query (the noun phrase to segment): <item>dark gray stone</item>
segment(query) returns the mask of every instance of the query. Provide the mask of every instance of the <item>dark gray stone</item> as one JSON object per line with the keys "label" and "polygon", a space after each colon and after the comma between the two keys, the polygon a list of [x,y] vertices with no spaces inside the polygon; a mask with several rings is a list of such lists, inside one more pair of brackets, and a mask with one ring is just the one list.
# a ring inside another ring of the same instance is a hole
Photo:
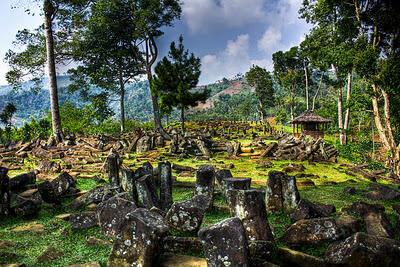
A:
{"label": "dark gray stone", "polygon": [[289,176],[282,172],[278,171],[270,171],[268,174],[268,179],[266,185],[266,202],[267,210],[272,213],[278,213],[283,210],[285,213],[290,214],[296,208],[297,204],[300,200],[300,196],[298,191],[295,177]]}
{"label": "dark gray stone", "polygon": [[290,218],[292,222],[294,222],[305,219],[311,219],[316,218],[327,217],[331,214],[320,208],[320,207],[305,199],[301,199],[298,204],[294,211],[290,214]]}
{"label": "dark gray stone", "polygon": [[196,233],[200,228],[203,218],[208,207],[210,201],[208,197],[204,195],[199,195],[201,196],[196,196],[188,200],[173,203],[166,216],[165,219],[170,228],[182,233]]}
{"label": "dark gray stone", "polygon": [[9,177],[7,176],[8,170],[7,168],[1,167],[0,168],[0,216],[6,216],[10,215],[10,201],[9,182]]}
{"label": "dark gray stone", "polygon": [[119,155],[115,150],[111,149],[111,150],[105,161],[105,168],[109,182],[112,185],[119,185],[120,183],[119,174],[120,160]]}
{"label": "dark gray stone", "polygon": [[158,175],[160,183],[160,196],[161,208],[165,210],[166,209],[170,208],[173,202],[172,195],[172,175],[171,166],[170,162],[164,162],[158,164]]}
{"label": "dark gray stone", "polygon": [[233,177],[230,170],[224,169],[217,171],[215,174],[216,179],[218,183],[219,188],[222,190],[223,184],[222,184],[224,179]]}
{"label": "dark gray stone", "polygon": [[136,181],[136,187],[138,195],[138,197],[140,201],[144,206],[145,207],[149,209],[154,206],[158,208],[161,208],[160,202],[158,198],[158,195],[156,187],[154,183],[153,175],[152,174],[148,174],[143,176],[137,180]]}
{"label": "dark gray stone", "polygon": [[123,224],[120,232],[114,242],[113,247],[108,260],[108,266],[118,267],[121,266],[134,266],[151,267],[157,260],[162,249],[162,240],[168,235],[168,228],[159,214],[152,212],[146,209],[139,208],[126,216],[126,220]]}
{"label": "dark gray stone", "polygon": [[122,175],[121,184],[122,189],[127,192],[136,203],[137,203],[138,199],[138,197],[136,189],[136,182],[135,171],[128,169],[122,169],[121,172]]}
{"label": "dark gray stone", "polygon": [[303,220],[298,221],[290,226],[284,233],[281,239],[289,244],[294,245],[317,245],[326,244],[335,241],[343,239],[349,236],[354,233],[352,227],[342,221],[338,222],[336,218],[330,217],[326,217],[324,218],[319,218],[315,219]]}
{"label": "dark gray stone", "polygon": [[206,227],[200,230],[198,234],[203,244],[205,251],[205,255],[208,266],[218,267],[233,266],[241,266],[245,267],[250,266],[250,260],[248,247],[245,230],[240,219],[236,217],[229,218],[211,226]]}
{"label": "dark gray stone", "polygon": [[29,173],[24,173],[16,176],[10,179],[9,184],[9,190],[14,192],[17,191],[22,190],[24,189],[26,185],[33,184],[35,184],[36,180],[36,176],[34,172],[27,172]]}
{"label": "dark gray stone", "polygon": [[212,207],[214,194],[215,174],[214,166],[210,165],[203,165],[198,168],[198,169],[196,173],[196,180],[194,192],[194,196],[203,195],[207,196],[210,200],[209,207],[210,209]]}
{"label": "dark gray stone", "polygon": [[340,242],[334,243],[330,245],[325,253],[325,259],[328,263],[335,264],[342,266],[354,266],[373,267],[378,266],[387,267],[400,266],[400,243],[395,240],[361,233],[357,233]]}
{"label": "dark gray stone", "polygon": [[99,211],[99,215],[98,216],[101,229],[104,236],[113,238],[116,237],[125,221],[125,216],[129,213],[133,212],[136,208],[135,203],[122,198],[116,197],[116,196],[107,200],[104,204]]}
{"label": "dark gray stone", "polygon": [[146,135],[144,136],[143,136],[137,141],[136,148],[136,153],[141,154],[145,153],[151,150],[151,137]]}

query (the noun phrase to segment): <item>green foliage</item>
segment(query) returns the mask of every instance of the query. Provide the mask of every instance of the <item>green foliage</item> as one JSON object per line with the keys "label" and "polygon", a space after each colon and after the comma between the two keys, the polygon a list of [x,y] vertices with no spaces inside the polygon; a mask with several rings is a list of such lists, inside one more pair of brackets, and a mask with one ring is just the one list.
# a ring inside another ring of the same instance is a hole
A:
{"label": "green foliage", "polygon": [[37,137],[48,138],[50,135],[52,130],[51,125],[51,120],[49,116],[48,116],[41,119],[36,119],[32,116],[29,121],[24,123],[22,127],[15,129],[14,135],[14,139],[17,140],[29,141]]}
{"label": "green foliage", "polygon": [[[0,122],[4,124],[5,126],[5,135],[6,135],[8,140],[10,140],[11,136],[12,122],[12,118],[17,109],[16,108],[14,104],[10,103],[8,103],[0,114]],[[0,134],[0,138],[1,138],[3,134],[1,132]]]}
{"label": "green foliage", "polygon": [[247,81],[249,85],[255,87],[255,93],[257,98],[259,102],[259,109],[261,113],[263,118],[266,114],[266,110],[274,106],[274,91],[272,79],[270,74],[265,69],[258,66],[253,65],[250,69],[245,75]]}
{"label": "green foliage", "polygon": [[184,49],[182,36],[180,36],[178,46],[176,47],[174,42],[171,43],[168,58],[164,57],[155,67],[155,76],[153,76],[153,81],[152,92],[160,98],[161,105],[169,108],[176,107],[181,110],[181,114],[182,132],[184,129],[184,109],[190,106],[196,106],[199,102],[203,102],[209,97],[209,90],[206,88],[202,91],[193,90],[197,85],[201,71],[200,70],[200,58],[196,58],[192,52],[189,56],[189,51]]}

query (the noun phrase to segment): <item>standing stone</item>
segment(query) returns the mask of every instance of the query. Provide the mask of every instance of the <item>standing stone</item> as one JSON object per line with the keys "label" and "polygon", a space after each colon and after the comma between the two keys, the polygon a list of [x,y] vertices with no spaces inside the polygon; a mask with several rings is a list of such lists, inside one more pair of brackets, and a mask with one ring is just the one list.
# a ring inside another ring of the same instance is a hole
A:
{"label": "standing stone", "polygon": [[125,221],[125,216],[129,213],[133,212],[136,208],[136,204],[132,202],[125,199],[121,198],[115,196],[107,200],[98,213],[99,223],[102,230],[103,235],[107,237],[114,238],[116,237]]}
{"label": "standing stone", "polygon": [[229,218],[211,226],[201,229],[198,234],[203,244],[205,251],[205,255],[208,266],[218,267],[233,266],[240,266],[245,267],[250,266],[248,245],[247,242],[245,230],[240,219],[236,217]]}
{"label": "standing stone", "polygon": [[1,167],[0,168],[0,216],[8,216],[10,213],[10,201],[9,182],[9,177],[7,176],[8,170],[7,168]]}
{"label": "standing stone", "polygon": [[230,212],[233,217],[234,215],[234,210],[233,210],[236,205],[237,195],[238,190],[246,190],[250,189],[251,179],[252,178],[236,178],[230,177],[232,178],[225,178],[222,182],[222,192],[230,208]]}
{"label": "standing stone", "polygon": [[237,141],[234,141],[233,147],[234,149],[233,156],[238,156],[241,151],[241,143]]}
{"label": "standing stone", "polygon": [[209,208],[211,208],[213,204],[214,185],[215,183],[215,174],[214,167],[211,165],[201,165],[198,169],[196,173],[196,180],[194,192],[194,196],[203,195],[204,195],[210,198]]}
{"label": "standing stone", "polygon": [[224,169],[217,171],[215,175],[216,179],[218,183],[219,188],[222,190],[223,185],[223,181],[224,179],[233,177],[230,170]]}
{"label": "standing stone", "polygon": [[[261,254],[266,257],[271,258],[274,247],[274,237],[270,228],[264,200],[261,192],[256,190],[236,190],[237,192],[235,206],[231,208],[234,212],[233,216],[240,218],[243,224],[244,229],[245,229],[251,255]],[[269,247],[269,250],[264,249]]]}
{"label": "standing stone", "polygon": [[197,233],[202,223],[203,218],[205,214],[210,201],[208,197],[204,195],[200,195],[194,197],[190,199],[179,202],[174,202],[168,212],[165,218],[167,223],[171,229],[183,233]]}
{"label": "standing stone", "polygon": [[126,219],[122,226],[121,230],[114,243],[108,261],[108,266],[117,267],[123,266],[124,267],[133,266],[150,267],[158,260],[162,246],[162,241],[168,233],[168,227],[164,222],[162,216],[158,214],[142,208],[138,208],[126,216]]}
{"label": "standing stone", "polygon": [[112,149],[106,159],[105,166],[105,167],[109,181],[110,184],[115,185],[119,185],[119,156],[117,152]]}
{"label": "standing stone", "polygon": [[231,142],[226,142],[225,144],[227,151],[227,156],[229,157],[233,156],[234,152],[234,148]]}
{"label": "standing stone", "polygon": [[172,173],[171,166],[170,162],[164,162],[158,164],[158,175],[160,183],[160,196],[161,208],[164,209],[168,209],[171,205],[173,203],[172,194]]}
{"label": "standing stone", "polygon": [[127,192],[136,203],[138,201],[138,197],[136,189],[136,182],[135,171],[128,169],[122,169],[121,172],[122,175],[121,184],[122,189]]}
{"label": "standing stone", "polygon": [[266,185],[266,200],[267,210],[272,213],[276,213],[282,210],[287,214],[290,214],[296,207],[300,199],[299,193],[297,189],[296,181],[296,177],[289,176],[282,172],[278,171],[270,171],[268,174],[268,179]]}
{"label": "standing stone", "polygon": [[136,180],[136,187],[139,199],[144,206],[149,209],[154,206],[158,208],[162,208],[159,201],[156,187],[154,183],[153,176],[154,175],[148,174],[147,174]]}
{"label": "standing stone", "polygon": [[136,149],[136,153],[141,154],[145,153],[151,150],[151,139],[153,139],[149,136],[145,135],[146,136],[142,136],[137,142]]}

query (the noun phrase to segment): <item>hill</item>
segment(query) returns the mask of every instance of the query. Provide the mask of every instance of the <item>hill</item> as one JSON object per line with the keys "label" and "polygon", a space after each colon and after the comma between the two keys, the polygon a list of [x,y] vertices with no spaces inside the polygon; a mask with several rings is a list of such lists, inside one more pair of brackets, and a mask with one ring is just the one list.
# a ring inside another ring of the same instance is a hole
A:
{"label": "hill", "polygon": [[[48,79],[43,79],[43,88],[36,93],[30,90],[33,84],[30,80],[22,84],[22,89],[15,91],[9,86],[0,86],[0,111],[10,102],[16,106],[17,111],[14,117],[14,125],[20,126],[32,116],[36,118],[40,118],[46,115],[46,111],[50,110],[48,83]],[[125,101],[126,117],[140,121],[147,121],[152,120],[152,106],[151,97],[147,80],[128,84],[126,87],[126,97]],[[191,111],[202,111],[213,108],[217,102],[221,100],[221,95],[230,95],[241,94],[252,91],[243,78],[235,80],[226,80],[207,85],[211,92],[210,98],[204,104],[200,104]],[[59,102],[61,106],[66,100],[79,107],[87,103],[82,99],[78,93],[70,94],[67,89],[70,83],[69,76],[58,76],[59,96]],[[118,97],[116,96],[111,98],[110,105],[118,118],[120,110]],[[178,112],[173,112],[171,119],[178,118]],[[94,88],[94,92],[101,92],[101,89]],[[204,86],[199,86],[198,89],[204,88]]]}

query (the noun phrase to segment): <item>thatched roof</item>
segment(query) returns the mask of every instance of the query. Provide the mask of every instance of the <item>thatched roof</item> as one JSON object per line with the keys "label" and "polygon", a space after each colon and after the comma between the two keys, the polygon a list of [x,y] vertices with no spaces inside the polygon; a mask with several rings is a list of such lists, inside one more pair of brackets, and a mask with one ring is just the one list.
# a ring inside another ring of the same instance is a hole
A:
{"label": "thatched roof", "polygon": [[309,123],[307,122],[314,123],[328,123],[333,121],[329,119],[326,119],[316,114],[314,111],[310,110],[307,110],[294,119],[288,122],[292,124],[297,123]]}

